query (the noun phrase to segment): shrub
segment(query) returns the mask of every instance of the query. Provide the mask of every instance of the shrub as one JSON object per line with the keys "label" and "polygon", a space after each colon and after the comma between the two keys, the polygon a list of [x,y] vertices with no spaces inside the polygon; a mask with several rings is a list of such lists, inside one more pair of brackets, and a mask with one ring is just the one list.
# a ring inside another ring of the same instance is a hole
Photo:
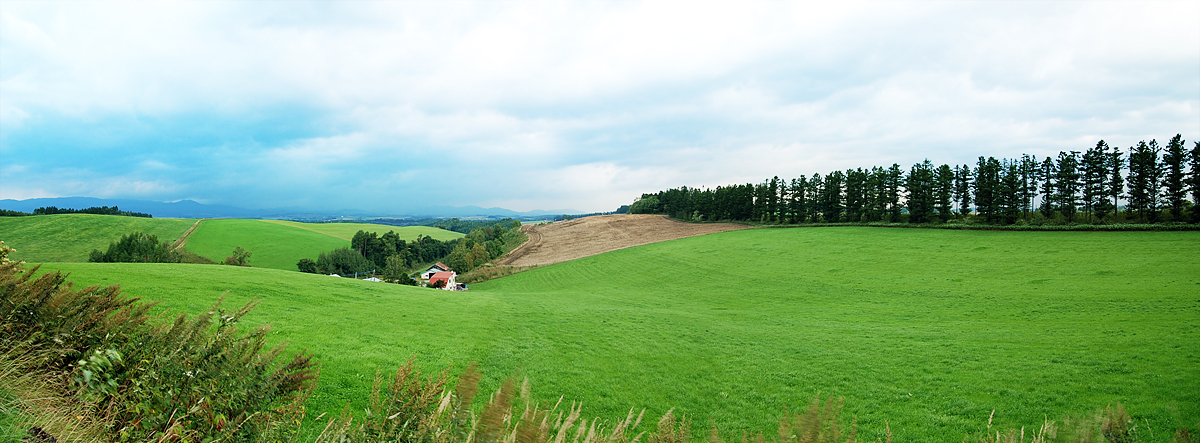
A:
{"label": "shrub", "polygon": [[94,286],[75,291],[58,271],[34,278],[38,268],[23,272],[18,261],[0,264],[0,355],[25,355],[21,372],[42,374],[59,384],[56,390],[73,395],[73,402],[106,426],[110,438],[117,441],[203,441],[217,439],[224,441],[275,441],[296,431],[303,413],[303,403],[314,384],[318,368],[303,352],[277,365],[283,347],[265,348],[266,327],[240,333],[235,325],[255,306],[253,302],[234,312],[228,312],[217,303],[211,310],[193,317],[181,314],[171,322],[147,315],[153,305],[122,296],[116,285],[105,288]]}
{"label": "shrub", "polygon": [[94,249],[89,256],[89,262],[103,262],[110,263],[114,262],[135,263],[179,263],[181,259],[179,254],[171,248],[167,242],[159,242],[155,235],[143,233],[136,231],[121,237],[118,241],[110,243],[106,253]]}
{"label": "shrub", "polygon": [[248,260],[252,253],[253,252],[248,251],[241,247],[235,247],[231,256],[226,257],[223,264],[230,265],[250,267]]}
{"label": "shrub", "polygon": [[318,273],[318,269],[317,264],[314,260],[307,258],[301,258],[297,264],[297,266],[300,272],[309,273]]}

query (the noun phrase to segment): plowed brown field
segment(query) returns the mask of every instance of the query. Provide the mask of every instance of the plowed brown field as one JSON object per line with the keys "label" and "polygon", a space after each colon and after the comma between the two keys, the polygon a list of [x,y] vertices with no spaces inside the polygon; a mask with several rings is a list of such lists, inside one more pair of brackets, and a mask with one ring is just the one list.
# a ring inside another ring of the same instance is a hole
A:
{"label": "plowed brown field", "polygon": [[661,215],[638,214],[634,215],[612,215],[594,216],[540,225],[526,225],[521,228],[529,237],[529,241],[496,261],[496,265],[523,266],[546,265],[581,258],[628,247],[706,234],[752,228],[745,225],[729,223],[698,224],[675,221]]}

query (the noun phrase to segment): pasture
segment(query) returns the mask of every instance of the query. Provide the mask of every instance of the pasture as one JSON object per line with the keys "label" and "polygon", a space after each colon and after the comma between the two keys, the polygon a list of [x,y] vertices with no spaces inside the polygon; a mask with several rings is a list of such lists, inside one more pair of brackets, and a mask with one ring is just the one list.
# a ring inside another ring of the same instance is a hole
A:
{"label": "pasture", "polygon": [[404,240],[414,240],[419,235],[426,235],[440,240],[459,238],[462,234],[431,227],[396,227],[384,225],[352,223],[309,224],[296,222],[266,220],[218,219],[214,220],[204,220],[188,238],[185,249],[191,252],[219,263],[229,256],[234,248],[240,246],[253,253],[249,261],[252,266],[275,269],[296,271],[298,261],[302,258],[316,259],[319,253],[328,252],[334,248],[350,246],[350,240],[357,231],[377,232],[381,235],[389,231],[394,231]]}
{"label": "pasture", "polygon": [[84,214],[57,214],[21,217],[0,217],[0,239],[18,251],[11,256],[16,260],[23,260],[31,263],[54,262],[86,262],[92,249],[106,250],[110,243],[131,232],[138,231],[155,235],[160,241],[173,242],[194,224],[195,220],[148,218]]}
{"label": "pasture", "polygon": [[993,408],[999,428],[1037,427],[1045,418],[1088,417],[1111,403],[1120,402],[1133,414],[1146,441],[1168,441],[1174,427],[1195,427],[1200,415],[1200,261],[1194,260],[1200,232],[1004,232],[847,227],[746,230],[701,236],[619,250],[472,285],[472,291],[455,293],[264,269],[190,265],[61,263],[46,266],[69,271],[77,284],[120,284],[128,295],[161,301],[164,309],[200,312],[228,290],[226,306],[235,307],[255,296],[263,300],[249,321],[273,324],[272,338],[314,353],[323,364],[320,384],[309,404],[309,417],[336,415],[348,404],[362,412],[376,370],[389,372],[412,354],[427,371],[477,360],[491,389],[507,375],[529,376],[536,396],[553,403],[560,395],[584,402],[584,415],[615,418],[642,406],[654,418],[671,407],[691,417],[698,436],[713,424],[737,439],[742,430],[771,432],[784,408],[800,409],[818,393],[845,398],[846,412],[857,416],[861,438],[874,441],[888,421],[898,441],[956,441],[983,430]]}

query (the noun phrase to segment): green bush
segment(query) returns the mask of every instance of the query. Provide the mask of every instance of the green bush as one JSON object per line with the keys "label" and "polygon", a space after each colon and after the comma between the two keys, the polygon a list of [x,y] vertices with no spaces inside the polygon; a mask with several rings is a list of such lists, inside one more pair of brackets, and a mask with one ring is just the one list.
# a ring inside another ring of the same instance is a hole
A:
{"label": "green bush", "polygon": [[116,286],[72,290],[61,273],[47,273],[35,278],[37,267],[25,272],[19,262],[0,261],[0,355],[26,355],[21,371],[43,373],[63,384],[58,390],[74,393],[74,401],[103,422],[112,441],[278,441],[296,432],[303,414],[303,404],[315,383],[317,366],[304,352],[278,364],[283,347],[266,348],[266,327],[240,333],[236,325],[254,306],[253,302],[236,311],[228,312],[217,303],[213,308],[192,318],[181,314],[172,321],[147,315],[153,305],[122,296]]}
{"label": "green bush", "polygon": [[143,233],[135,231],[129,234],[122,236],[120,240],[111,243],[105,253],[95,249],[89,255],[89,262],[106,263],[120,262],[127,263],[177,263],[181,262],[180,254],[173,250],[167,242],[159,242],[155,235]]}

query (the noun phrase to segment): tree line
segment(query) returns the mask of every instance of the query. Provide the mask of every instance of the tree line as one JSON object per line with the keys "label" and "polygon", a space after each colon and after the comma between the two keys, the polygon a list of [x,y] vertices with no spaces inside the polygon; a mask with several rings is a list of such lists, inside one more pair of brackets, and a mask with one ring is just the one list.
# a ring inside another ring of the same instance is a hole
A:
{"label": "tree line", "polygon": [[788,180],[776,176],[761,183],[720,186],[714,189],[682,187],[643,195],[630,206],[630,213],[664,214],[677,219],[691,221],[744,221],[788,224],[861,222],[930,223],[962,222],[995,225],[1027,224],[1200,222],[1200,210],[1195,208],[1200,199],[1200,142],[1195,142],[1189,151],[1181,135],[1176,135],[1162,147],[1156,140],[1140,141],[1125,153],[1102,140],[1086,151],[1070,151],[1040,160],[1026,153],[1017,158],[979,157],[975,164],[936,166],[927,159],[905,171],[899,164],[833,171],[825,175],[817,173]]}
{"label": "tree line", "polygon": [[359,231],[352,237],[350,247],[337,248],[327,253],[320,253],[316,261],[307,258],[299,260],[297,267],[303,272],[346,275],[374,271],[387,279],[407,284],[414,284],[408,274],[420,266],[438,262],[442,262],[459,273],[465,273],[503,254],[522,243],[526,237],[520,232],[521,221],[510,219],[486,222],[464,222],[457,219],[451,219],[450,225],[459,228],[463,226],[475,226],[465,237],[447,241],[441,241],[420,234],[414,241],[406,241],[393,231],[380,235],[374,232]]}
{"label": "tree line", "polygon": [[0,210],[0,216],[22,216],[41,215],[64,214],[87,214],[110,215],[152,218],[151,214],[145,213],[119,210],[118,206],[107,207],[109,206],[92,207],[81,209],[60,208],[53,206],[36,208],[32,213],[28,213],[12,210]]}

